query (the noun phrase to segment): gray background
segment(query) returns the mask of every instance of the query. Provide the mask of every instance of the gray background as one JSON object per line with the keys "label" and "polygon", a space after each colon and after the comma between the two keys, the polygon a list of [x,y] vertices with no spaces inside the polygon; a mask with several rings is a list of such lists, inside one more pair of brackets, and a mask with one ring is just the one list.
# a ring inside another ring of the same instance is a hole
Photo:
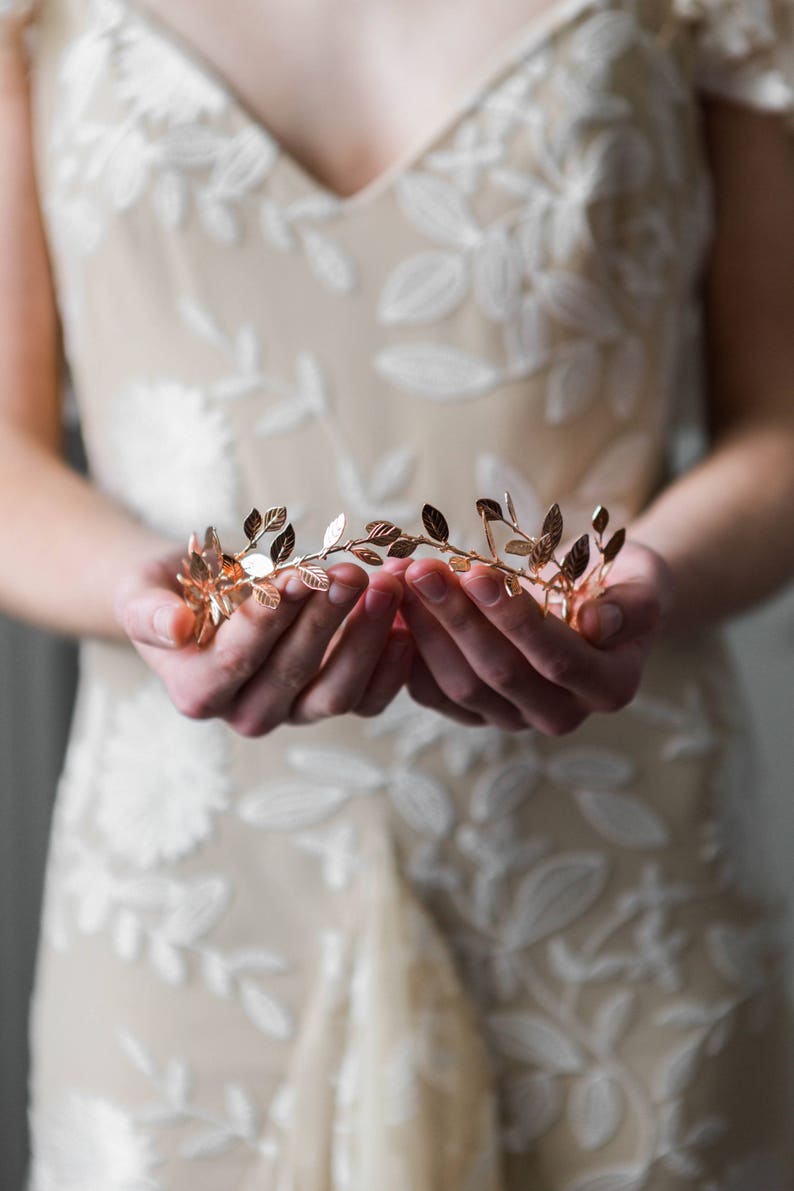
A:
{"label": "gray background", "polygon": [[[25,1089],[27,1056],[26,1024],[47,832],[53,791],[67,729],[75,670],[74,649],[68,644],[0,619],[0,1191],[22,1191],[26,1159]],[[730,634],[747,685],[765,773],[762,795],[771,860],[792,906],[794,902],[794,802],[792,795],[794,764],[794,738],[791,703],[794,686],[794,589],[732,626]]]}

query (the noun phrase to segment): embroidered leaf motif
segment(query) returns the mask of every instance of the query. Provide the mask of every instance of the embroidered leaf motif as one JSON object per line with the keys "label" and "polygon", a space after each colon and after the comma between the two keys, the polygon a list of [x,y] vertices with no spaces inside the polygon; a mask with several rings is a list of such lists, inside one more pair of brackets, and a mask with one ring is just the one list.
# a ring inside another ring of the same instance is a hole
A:
{"label": "embroidered leaf motif", "polygon": [[489,1016],[487,1020],[489,1032],[498,1050],[509,1058],[539,1067],[552,1074],[567,1074],[580,1072],[584,1066],[584,1059],[578,1046],[570,1037],[548,1019],[533,1013],[497,1013]]}
{"label": "embroidered leaf motif", "polygon": [[296,246],[297,241],[288,221],[280,205],[270,198],[265,198],[261,204],[260,209],[260,226],[263,236],[278,250],[286,252],[293,250]]}
{"label": "embroidered leaf motif", "polygon": [[569,49],[576,60],[587,64],[606,61],[616,58],[630,46],[637,35],[637,25],[633,14],[621,11],[606,11],[595,15],[578,28],[573,31],[568,43]]}
{"label": "embroidered leaf motif", "polygon": [[416,171],[407,171],[399,177],[397,185],[398,200],[404,213],[420,231],[434,241],[454,247],[468,247],[477,242],[480,236],[480,232],[469,206],[462,194],[449,182],[436,176]]}
{"label": "embroidered leaf motif", "polygon": [[625,1032],[636,1000],[636,993],[631,989],[621,989],[607,997],[597,1010],[593,1022],[593,1036],[598,1046],[608,1053],[612,1051]]}
{"label": "embroidered leaf motif", "polygon": [[420,833],[439,839],[448,836],[455,824],[455,812],[451,798],[440,781],[426,773],[405,768],[394,771],[389,782],[389,793],[396,807],[410,825]]}
{"label": "embroidered leaf motif", "polygon": [[172,985],[177,985],[183,983],[186,977],[186,965],[183,957],[180,953],[171,943],[157,935],[150,939],[149,958],[156,973],[165,982]]}
{"label": "embroidered leaf motif", "polygon": [[184,888],[181,901],[165,918],[162,925],[162,933],[170,942],[182,946],[189,946],[208,933],[218,922],[227,908],[231,895],[231,891],[228,881],[220,876],[197,879],[188,883]]}
{"label": "embroidered leaf motif", "polygon": [[563,1093],[560,1081],[553,1076],[542,1072],[523,1073],[507,1078],[504,1093],[504,1102],[508,1123],[504,1136],[505,1147],[510,1152],[525,1152],[556,1123],[562,1111]]}
{"label": "embroidered leaf motif", "polygon": [[381,324],[415,326],[422,325],[442,319],[458,307],[466,295],[467,275],[463,256],[449,252],[433,251],[419,254],[408,259],[397,266],[387,280],[380,298],[377,314]]}
{"label": "embroidered leaf motif", "polygon": [[206,192],[199,195],[198,200],[198,211],[200,220],[208,235],[217,242],[226,246],[234,244],[240,239],[241,231],[238,216],[232,209],[220,202],[214,201]]}
{"label": "embroidered leaf motif", "polygon": [[287,758],[290,765],[308,776],[323,782],[328,780],[329,774],[337,777],[345,784],[359,790],[374,790],[382,787],[386,779],[386,774],[380,766],[362,754],[342,747],[331,747],[294,745],[287,750]]}
{"label": "embroidered leaf motif", "polygon": [[510,814],[521,806],[532,793],[538,780],[540,769],[539,763],[530,757],[509,761],[493,769],[486,771],[475,786],[470,805],[470,815],[473,822],[487,823]]}
{"label": "embroidered leaf motif", "polygon": [[497,323],[506,322],[514,313],[521,294],[521,272],[518,262],[518,251],[512,244],[508,232],[503,228],[494,228],[489,230],[475,252],[473,272],[474,294],[479,307],[486,316]]}
{"label": "embroidered leaf motif", "polygon": [[388,450],[381,455],[375,466],[370,484],[370,499],[376,503],[389,500],[403,491],[410,478],[412,469],[416,458],[416,449],[406,444]]}
{"label": "embroidered leaf motif", "polygon": [[376,355],[373,362],[378,373],[401,390],[436,400],[451,400],[475,397],[493,388],[501,378],[500,368],[488,361],[472,355],[455,346],[436,343],[412,343],[396,345],[385,349]]}
{"label": "embroidered leaf motif", "polygon": [[217,158],[215,166],[209,180],[209,187],[214,195],[221,199],[235,200],[258,185],[265,177],[276,158],[277,150],[272,140],[263,129],[252,124],[244,128],[225,143]]}
{"label": "embroidered leaf motif", "polygon": [[627,756],[607,749],[591,748],[578,748],[561,751],[550,758],[547,764],[547,775],[554,781],[572,788],[582,787],[597,790],[608,790],[623,786],[632,781],[636,773],[635,763]]}
{"label": "embroidered leaf motif", "polygon": [[224,1103],[227,1115],[237,1134],[248,1139],[255,1137],[258,1124],[256,1108],[249,1094],[237,1083],[228,1083],[224,1089]]}
{"label": "embroidered leaf motif", "polygon": [[559,322],[591,340],[610,340],[619,336],[623,332],[620,318],[610,305],[604,290],[577,274],[563,271],[550,271],[537,274],[534,279],[535,289],[546,308]]}
{"label": "embroidered leaf motif", "polygon": [[546,419],[549,425],[560,426],[572,421],[590,407],[597,397],[600,383],[601,354],[596,344],[586,342],[579,342],[565,348],[549,372],[546,406]]}
{"label": "embroidered leaf motif", "polygon": [[287,1008],[251,981],[243,980],[240,984],[240,999],[242,1007],[255,1026],[264,1033],[281,1040],[292,1038],[293,1030],[292,1018]]}
{"label": "embroidered leaf motif", "polygon": [[702,1058],[702,1034],[689,1038],[670,1052],[658,1066],[654,1077],[653,1086],[654,1099],[657,1103],[680,1096],[692,1082]]}
{"label": "embroidered leaf motif", "polygon": [[639,1191],[647,1182],[647,1167],[629,1166],[620,1166],[607,1168],[595,1174],[589,1174],[564,1186],[564,1191]]}
{"label": "embroidered leaf motif", "polygon": [[303,241],[310,267],[316,278],[329,289],[337,293],[345,294],[354,291],[358,281],[357,272],[352,258],[347,250],[335,239],[312,228],[302,230]]}
{"label": "embroidered leaf motif", "polygon": [[188,1138],[181,1144],[179,1152],[181,1157],[190,1160],[217,1157],[228,1152],[234,1143],[234,1137],[225,1128],[213,1128],[204,1132],[196,1134]]}
{"label": "embroidered leaf motif", "polygon": [[571,1091],[568,1106],[568,1114],[572,1130],[577,1141],[582,1148],[589,1151],[600,1148],[613,1138],[623,1120],[625,1108],[622,1090],[616,1080],[606,1072],[596,1070],[588,1073],[576,1081]]}
{"label": "embroidered leaf motif", "polygon": [[670,840],[670,830],[654,809],[631,796],[608,791],[583,790],[575,792],[575,798],[580,809],[592,826],[611,842],[632,849],[653,849],[665,846]]}
{"label": "embroidered leaf motif", "polygon": [[330,817],[348,798],[347,790],[329,786],[319,786],[287,780],[276,782],[244,797],[238,805],[238,813],[243,820],[266,830],[290,831],[318,823]]}
{"label": "embroidered leaf motif", "polygon": [[525,947],[545,936],[568,925],[588,909],[601,893],[608,877],[608,862],[606,856],[593,853],[560,854],[540,863],[520,884],[515,895],[512,912],[504,930],[504,942],[511,950]]}
{"label": "embroidered leaf motif", "polygon": [[156,1063],[146,1048],[140,1041],[127,1031],[123,1029],[119,1029],[117,1034],[120,1047],[129,1061],[138,1071],[149,1079],[156,1080],[158,1076]]}

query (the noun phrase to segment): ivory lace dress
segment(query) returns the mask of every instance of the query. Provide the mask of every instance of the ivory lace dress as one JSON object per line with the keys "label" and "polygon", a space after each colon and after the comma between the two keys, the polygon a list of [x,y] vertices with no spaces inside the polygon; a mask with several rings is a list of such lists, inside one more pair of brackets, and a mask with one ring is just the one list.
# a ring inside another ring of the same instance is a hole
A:
{"label": "ivory lace dress", "polygon": [[[182,719],[131,647],[85,642],[78,709],[57,803],[33,1018],[33,1189],[46,1191],[782,1191],[789,1186],[786,1051],[776,926],[761,900],[752,830],[759,814],[741,740],[744,714],[718,637],[704,633],[658,650],[636,701],[559,739],[461,727],[401,697],[374,722],[351,717],[244,741],[220,723]],[[124,0],[43,0],[35,40],[36,135],[41,188],[73,381],[94,482],[136,515],[179,539],[213,521],[235,543],[249,507],[285,502],[307,549],[341,509],[355,526],[381,515],[413,528],[424,500],[446,512],[458,538],[480,541],[473,500],[510,491],[527,528],[559,499],[571,534],[584,530],[596,500],[626,523],[663,483],[682,362],[698,347],[697,284],[712,221],[698,105],[704,91],[774,112],[792,109],[794,25],[789,0],[560,0],[509,41],[410,154],[350,199],[339,199],[298,166],[197,53]]]}

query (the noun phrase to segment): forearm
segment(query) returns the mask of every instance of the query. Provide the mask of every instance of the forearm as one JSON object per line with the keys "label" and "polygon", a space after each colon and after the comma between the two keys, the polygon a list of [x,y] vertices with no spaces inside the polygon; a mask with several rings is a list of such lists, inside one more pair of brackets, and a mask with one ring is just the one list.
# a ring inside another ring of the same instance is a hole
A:
{"label": "forearm", "polygon": [[668,487],[628,529],[633,539],[656,550],[670,565],[674,582],[673,604],[667,623],[668,631],[683,631],[698,628],[739,612],[764,599],[794,577],[794,426],[773,422],[735,425],[716,442],[710,454],[698,465]]}
{"label": "forearm", "polygon": [[114,592],[119,578],[145,561],[176,548],[176,544],[140,524],[50,452],[17,431],[3,429],[0,438],[0,515],[3,527],[4,564],[0,571],[0,608],[7,614],[68,635],[91,635],[123,639],[123,633],[114,617]]}

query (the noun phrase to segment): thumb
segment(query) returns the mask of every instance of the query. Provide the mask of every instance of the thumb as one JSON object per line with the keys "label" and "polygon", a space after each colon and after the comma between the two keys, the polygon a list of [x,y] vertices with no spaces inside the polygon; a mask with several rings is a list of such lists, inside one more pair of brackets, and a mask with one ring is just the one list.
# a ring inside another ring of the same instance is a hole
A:
{"label": "thumb", "polygon": [[194,615],[181,598],[172,591],[164,588],[147,587],[142,589],[121,590],[116,599],[115,612],[118,622],[133,642],[163,648],[182,648],[193,639]]}
{"label": "thumb", "polygon": [[584,637],[597,646],[613,647],[651,634],[661,629],[666,611],[659,591],[651,586],[636,581],[612,586],[598,598],[586,601],[577,612],[577,626]]}

